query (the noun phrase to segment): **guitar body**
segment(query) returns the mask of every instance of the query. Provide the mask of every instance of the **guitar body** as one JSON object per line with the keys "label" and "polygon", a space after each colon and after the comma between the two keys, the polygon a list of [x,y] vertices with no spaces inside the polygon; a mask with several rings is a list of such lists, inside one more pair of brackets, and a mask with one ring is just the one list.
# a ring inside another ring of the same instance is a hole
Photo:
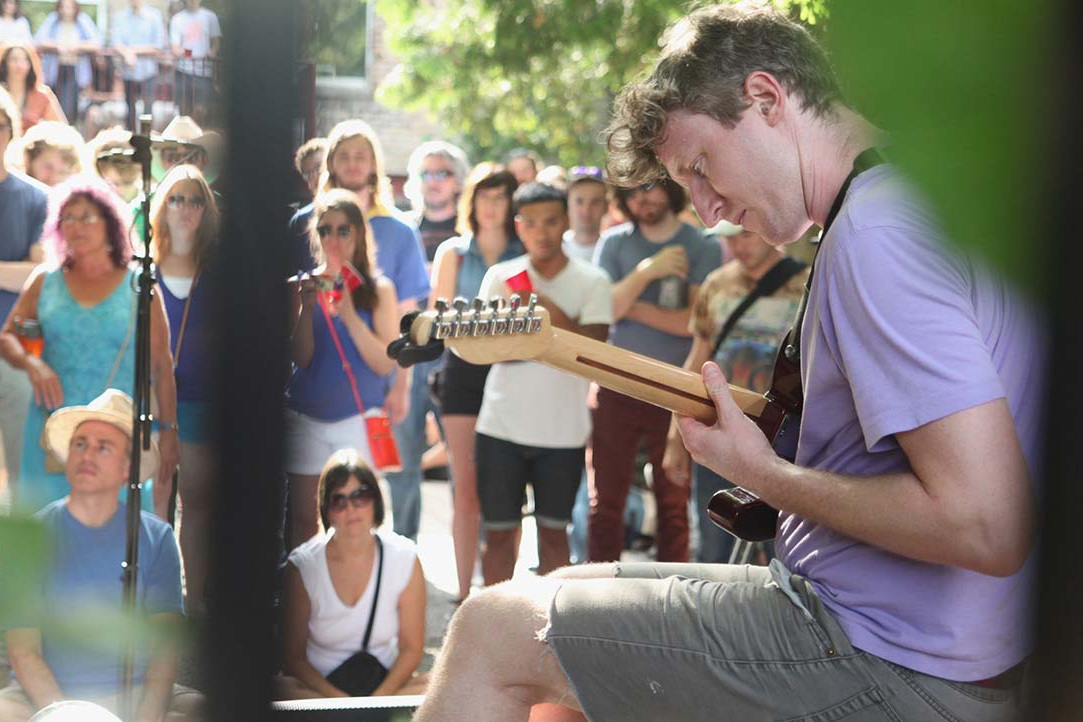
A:
{"label": "guitar body", "polygon": [[[404,336],[390,345],[387,353],[403,366],[437,357],[446,345],[467,362],[483,364],[521,360],[533,360],[590,380],[606,388],[712,425],[717,419],[714,404],[698,374],[552,326],[546,310],[531,303],[521,314],[516,296],[508,309],[497,299],[454,300],[454,312],[446,301],[437,301],[437,310],[406,315],[399,326]],[[777,355],[771,389],[764,396],[738,387],[729,386],[736,404],[755,422],[784,458],[794,459],[802,395],[799,367],[787,358],[784,346]],[[717,492],[708,504],[708,517],[720,527],[746,541],[763,541],[774,537],[779,512],[748,491],[737,487]]]}

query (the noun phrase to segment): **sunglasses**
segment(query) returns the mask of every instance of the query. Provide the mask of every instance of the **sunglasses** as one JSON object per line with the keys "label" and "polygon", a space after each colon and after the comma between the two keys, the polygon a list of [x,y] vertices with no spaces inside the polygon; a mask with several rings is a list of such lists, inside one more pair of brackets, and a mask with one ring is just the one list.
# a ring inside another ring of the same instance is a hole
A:
{"label": "sunglasses", "polygon": [[335,227],[328,225],[322,225],[317,227],[316,230],[319,238],[323,239],[330,235],[334,232],[339,239],[345,239],[349,238],[353,226],[347,224],[343,224]]}
{"label": "sunglasses", "polygon": [[201,196],[185,196],[180,194],[176,194],[168,197],[166,202],[169,208],[176,210],[183,208],[186,204],[192,208],[201,209],[206,207],[206,200]]}
{"label": "sunglasses", "polygon": [[435,171],[422,171],[420,175],[422,180],[445,180],[452,177],[452,172],[447,170],[439,170]]}
{"label": "sunglasses", "polygon": [[568,172],[569,179],[594,178],[603,181],[603,170],[597,166],[573,166]]}
{"label": "sunglasses", "polygon": [[376,497],[376,490],[367,486],[356,489],[348,495],[343,493],[335,493],[330,496],[328,505],[330,510],[336,512],[343,512],[347,507],[347,503],[358,509],[366,507],[374,501]]}

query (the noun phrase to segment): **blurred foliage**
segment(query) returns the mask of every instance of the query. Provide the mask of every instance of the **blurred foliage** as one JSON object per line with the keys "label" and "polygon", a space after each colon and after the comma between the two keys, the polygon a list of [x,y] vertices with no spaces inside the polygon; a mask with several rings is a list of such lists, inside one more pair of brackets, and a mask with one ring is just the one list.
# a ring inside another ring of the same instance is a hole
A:
{"label": "blurred foliage", "polygon": [[1050,56],[1045,40],[1055,36],[1050,4],[994,0],[980,4],[940,2],[936,0],[832,0],[831,28],[826,38],[849,101],[867,118],[890,133],[889,156],[926,191],[950,236],[968,248],[975,249],[1025,286],[1037,288],[1046,253],[1044,158],[1050,155],[1049,99]]}
{"label": "blurred foliage", "polygon": [[[534,149],[547,161],[568,165],[605,161],[598,134],[607,124],[613,99],[620,88],[652,64],[664,29],[687,11],[688,1],[658,0],[377,0],[377,10],[387,23],[386,41],[402,64],[380,87],[380,99],[392,105],[426,111],[461,139],[474,160],[496,158],[517,145]],[[815,24],[826,16],[826,0],[774,0],[775,4],[803,23]]]}
{"label": "blurred foliage", "polygon": [[303,6],[310,33],[302,42],[301,53],[303,57],[321,65],[328,65],[334,67],[334,74],[340,76],[365,76],[368,3],[359,1],[327,0],[303,0]]}
{"label": "blurred foliage", "polygon": [[29,618],[41,605],[41,592],[47,552],[45,534],[40,522],[28,518],[14,516],[0,518],[0,630],[12,623]]}

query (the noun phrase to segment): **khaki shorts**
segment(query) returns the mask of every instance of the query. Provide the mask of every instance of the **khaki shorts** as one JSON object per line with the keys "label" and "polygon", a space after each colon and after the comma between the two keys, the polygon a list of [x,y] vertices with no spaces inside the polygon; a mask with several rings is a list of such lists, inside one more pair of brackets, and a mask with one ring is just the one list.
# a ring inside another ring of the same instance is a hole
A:
{"label": "khaki shorts", "polygon": [[803,577],[791,576],[777,560],[771,567],[679,564],[616,564],[618,578],[568,581],[555,595],[544,640],[554,652],[589,720],[596,721],[717,720],[782,722],[843,720],[850,722],[968,721],[1001,722],[1020,718],[1022,693],[1020,688],[1000,689],[939,679],[895,665],[854,648]]}
{"label": "khaki shorts", "polygon": [[[8,719],[21,720],[29,719],[37,710],[17,681],[13,682],[0,690],[0,722],[7,722]],[[192,707],[194,703],[186,704],[178,704],[178,698],[190,695],[201,699],[201,693],[191,688],[178,684],[174,684],[171,709],[183,709]],[[119,696],[114,694],[103,697],[89,697],[84,700],[102,706],[117,715],[120,702]],[[142,686],[136,686],[133,691],[134,704],[138,706],[143,694]],[[21,707],[25,709],[25,716],[5,717],[4,713],[17,710]]]}

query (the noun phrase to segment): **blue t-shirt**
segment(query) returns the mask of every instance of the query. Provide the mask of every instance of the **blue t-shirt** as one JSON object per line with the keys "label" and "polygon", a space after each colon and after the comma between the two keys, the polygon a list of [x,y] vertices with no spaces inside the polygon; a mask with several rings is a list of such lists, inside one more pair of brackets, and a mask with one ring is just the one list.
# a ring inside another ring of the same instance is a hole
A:
{"label": "blue t-shirt", "polygon": [[[286,392],[286,402],[288,407],[305,415],[323,421],[339,421],[358,415],[359,409],[323,312],[317,307],[312,313],[314,351],[308,367],[295,367]],[[341,318],[332,315],[332,322],[353,374],[365,410],[382,408],[388,384],[387,377],[377,375],[365,362]],[[372,311],[358,309],[358,316],[372,329]]]}
{"label": "blue t-shirt", "polygon": [[[102,696],[118,693],[124,651],[122,643],[112,631],[118,614],[123,608],[123,563],[126,552],[126,507],[122,502],[106,525],[95,528],[85,526],[71,515],[65,498],[44,507],[36,516],[44,525],[53,547],[43,592],[40,618],[11,626],[35,627],[41,630],[44,660],[67,697]],[[163,613],[183,614],[179,553],[173,532],[165,522],[146,512],[141,512],[141,521],[136,603],[140,619]],[[143,682],[149,657],[149,640],[137,645],[133,677],[137,685]]]}
{"label": "blue t-shirt", "polygon": [[[30,248],[39,240],[45,220],[47,209],[46,187],[25,175],[9,171],[7,178],[0,182],[0,262],[18,262],[27,260]],[[17,292],[0,289],[0,324],[6,319],[18,296]]]}
{"label": "blue t-shirt", "polygon": [[[168,45],[163,17],[160,10],[145,5],[135,12],[131,7],[123,8],[111,17],[110,44],[114,46],[119,45],[131,47],[148,46],[164,50]],[[122,72],[125,80],[144,81],[155,77],[158,72],[158,62],[153,56],[139,55],[133,67],[124,66]]]}
{"label": "blue t-shirt", "polygon": [[[376,264],[382,274],[390,280],[394,286],[399,301],[417,299],[423,306],[427,302],[430,286],[424,250],[416,230],[384,209],[378,208],[366,218],[376,241]],[[314,208],[312,203],[297,211],[290,222],[290,228],[296,239],[292,264],[297,271],[309,271],[316,265],[310,251],[310,230]]]}
{"label": "blue t-shirt", "polygon": [[[687,286],[702,284],[707,275],[721,265],[721,247],[717,240],[704,237],[698,229],[683,223],[677,233],[663,243],[655,243],[646,238],[634,223],[625,223],[613,229],[599,240],[595,253],[595,263],[608,273],[615,284],[634,271],[641,261],[671,246],[683,246],[688,258],[689,270],[687,282],[683,285],[683,306],[688,306]],[[610,343],[617,346],[678,366],[683,364],[691,348],[692,338],[672,335],[641,323],[624,318],[610,326]],[[649,283],[637,300],[659,305],[662,284],[666,278]]]}

